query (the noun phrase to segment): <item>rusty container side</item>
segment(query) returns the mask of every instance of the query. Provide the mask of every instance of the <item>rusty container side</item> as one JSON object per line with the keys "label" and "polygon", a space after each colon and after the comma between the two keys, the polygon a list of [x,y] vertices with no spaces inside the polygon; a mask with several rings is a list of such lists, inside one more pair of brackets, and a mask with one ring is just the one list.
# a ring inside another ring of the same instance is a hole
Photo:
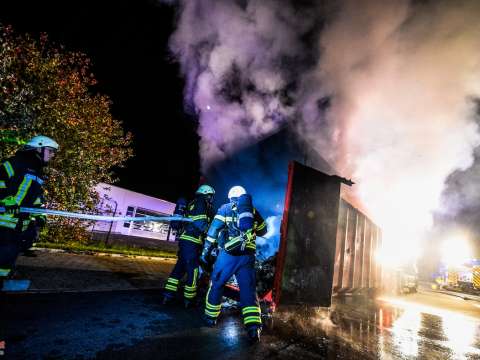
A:
{"label": "rusty container side", "polygon": [[317,306],[330,306],[333,284],[336,241],[340,199],[340,182],[333,177],[301,164],[294,162],[289,174],[289,188],[287,192],[284,222],[280,243],[280,249],[277,265],[279,275],[277,279],[275,293],[281,293],[281,299],[275,294],[275,300],[283,305],[307,304]]}
{"label": "rusty container side", "polygon": [[378,260],[377,255],[379,253],[382,246],[382,233],[381,229],[377,226],[377,240],[376,247],[374,255],[374,257],[376,265],[376,281],[374,287],[376,289],[381,289],[383,286],[383,278],[384,274],[383,269],[381,264]]}
{"label": "rusty container side", "polygon": [[381,287],[383,274],[381,265],[376,261],[375,257],[381,244],[381,232],[378,226],[373,223],[369,217],[359,210],[351,205],[347,200],[341,198],[336,240],[335,266],[334,283],[334,292],[339,294],[363,292],[363,290],[368,290]]}
{"label": "rusty container side", "polygon": [[349,203],[348,205],[347,212],[348,216],[346,236],[345,257],[344,263],[343,276],[343,284],[342,289],[350,290],[353,286],[353,280],[354,258],[354,253],[355,239],[357,219],[357,213],[353,207]]}
{"label": "rusty container side", "polygon": [[334,281],[333,279],[334,289],[333,287],[334,292],[341,290],[343,286],[343,276],[344,268],[345,250],[347,233],[348,211],[348,204],[343,200],[340,201],[338,224],[337,226],[336,245],[335,260]]}
{"label": "rusty container side", "polygon": [[370,276],[371,250],[372,236],[372,232],[375,228],[375,225],[369,221],[365,221],[365,232],[363,254],[363,266],[362,273],[363,271],[362,280],[362,288],[370,288]]}
{"label": "rusty container side", "polygon": [[370,252],[371,250],[370,266],[369,270],[370,276],[369,288],[374,288],[376,285],[376,258],[375,258],[377,239],[378,233],[378,229],[376,226],[372,231],[371,243]]}
{"label": "rusty container side", "polygon": [[363,266],[364,260],[364,246],[365,226],[366,218],[363,214],[359,213],[357,219],[358,219],[357,224],[355,244],[355,252],[354,271],[354,275],[353,288],[359,291],[362,287]]}

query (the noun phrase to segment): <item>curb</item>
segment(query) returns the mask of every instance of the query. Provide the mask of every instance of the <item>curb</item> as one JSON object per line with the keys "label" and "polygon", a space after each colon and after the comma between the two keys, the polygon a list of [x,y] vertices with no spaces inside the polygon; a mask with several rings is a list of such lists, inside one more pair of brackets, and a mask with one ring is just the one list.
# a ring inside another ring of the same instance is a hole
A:
{"label": "curb", "polygon": [[33,247],[34,250],[42,252],[53,253],[63,253],[74,254],[95,256],[106,257],[130,258],[146,260],[163,261],[172,262],[176,262],[176,257],[161,257],[140,255],[136,255],[122,254],[102,252],[91,251],[73,250],[60,249],[52,248],[47,248]]}
{"label": "curb", "polygon": [[466,301],[473,301],[480,302],[480,297],[476,295],[467,294],[452,292],[454,291],[435,290],[428,290],[435,293],[439,293],[447,295],[454,297],[460,298]]}
{"label": "curb", "polygon": [[119,292],[142,291],[150,291],[154,290],[163,291],[163,287],[147,287],[143,288],[109,288],[87,289],[44,289],[21,291],[13,291],[3,292],[3,294],[10,295],[24,295],[47,294],[65,294],[86,293],[109,292]]}

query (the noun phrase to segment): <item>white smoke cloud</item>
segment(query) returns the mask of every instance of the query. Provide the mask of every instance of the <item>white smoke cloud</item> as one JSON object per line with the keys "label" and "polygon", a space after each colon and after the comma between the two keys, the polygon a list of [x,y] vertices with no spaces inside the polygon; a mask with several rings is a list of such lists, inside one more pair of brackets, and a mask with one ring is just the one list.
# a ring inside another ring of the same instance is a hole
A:
{"label": "white smoke cloud", "polygon": [[212,163],[257,140],[273,132],[292,117],[295,109],[290,105],[280,100],[280,93],[291,79],[291,75],[284,70],[283,60],[292,54],[298,54],[306,50],[298,37],[310,28],[313,16],[291,16],[295,11],[289,4],[271,0],[239,1],[200,0],[198,1],[181,1],[181,14],[177,30],[173,35],[170,42],[172,50],[179,58],[187,83],[185,94],[188,102],[192,104],[200,119],[201,153],[204,170]]}
{"label": "white smoke cloud", "polygon": [[324,31],[320,39],[324,53],[313,74],[322,85],[320,91],[335,94],[328,116],[339,130],[336,164],[342,173],[353,177],[357,182],[357,194],[384,231],[384,239],[395,257],[415,251],[419,238],[432,223],[432,212],[439,207],[445,180],[452,171],[472,166],[474,148],[480,144],[478,127],[475,121],[476,105],[470,98],[479,96],[480,70],[478,61],[480,53],[480,3],[476,1],[439,1],[413,5],[406,1],[385,2],[381,1],[363,1],[360,9],[357,1],[344,1],[338,14]]}
{"label": "white smoke cloud", "polygon": [[178,27],[171,39],[171,50],[177,55],[186,79],[186,99],[198,114],[202,161],[204,167],[270,134],[286,123],[294,123],[298,132],[344,175],[356,181],[357,195],[375,221],[383,228],[386,244],[397,244],[411,254],[422,234],[432,223],[431,213],[440,206],[440,198],[447,176],[457,169],[466,169],[473,163],[472,150],[480,144],[475,103],[470,99],[480,97],[480,2],[473,0],[408,1],[348,0],[327,2],[278,0],[223,1],[219,0],[183,1],[181,3]]}

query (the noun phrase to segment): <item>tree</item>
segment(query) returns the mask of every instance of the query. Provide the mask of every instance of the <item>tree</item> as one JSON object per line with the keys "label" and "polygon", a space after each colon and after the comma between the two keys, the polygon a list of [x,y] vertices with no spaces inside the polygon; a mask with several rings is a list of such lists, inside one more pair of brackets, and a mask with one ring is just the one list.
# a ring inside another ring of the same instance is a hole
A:
{"label": "tree", "polygon": [[[111,168],[123,166],[126,160],[132,156],[131,143],[131,134],[124,132],[121,122],[112,118],[110,111],[111,102],[107,96],[96,93],[94,87],[96,80],[90,69],[90,60],[83,53],[67,51],[63,48],[52,45],[44,33],[38,40],[29,35],[19,35],[14,33],[11,28],[0,25],[0,129],[13,130],[19,139],[28,139],[33,136],[39,134],[51,137],[59,143],[60,150],[47,172],[46,198],[48,206],[58,209],[73,211],[83,211],[94,210],[98,199],[93,187],[100,182],[112,183],[116,180]],[[76,231],[66,233],[58,226],[72,224],[71,220],[59,219],[48,230],[49,238],[63,235],[77,238],[80,228],[76,222],[73,227]],[[0,148],[0,159],[12,154],[18,146],[4,142]]]}

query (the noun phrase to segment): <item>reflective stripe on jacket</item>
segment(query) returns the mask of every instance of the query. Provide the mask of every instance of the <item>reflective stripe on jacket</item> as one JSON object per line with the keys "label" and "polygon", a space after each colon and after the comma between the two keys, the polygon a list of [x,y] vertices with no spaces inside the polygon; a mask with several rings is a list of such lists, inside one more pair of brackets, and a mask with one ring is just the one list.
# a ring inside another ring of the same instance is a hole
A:
{"label": "reflective stripe on jacket", "polygon": [[203,244],[204,237],[212,218],[212,212],[211,207],[207,199],[204,195],[198,194],[195,199],[188,204],[187,209],[187,217],[193,220],[191,223],[185,223],[183,232],[182,232],[179,237],[180,240],[190,241],[196,244],[201,245]]}
{"label": "reflective stripe on jacket", "polygon": [[[254,221],[250,236],[246,240],[246,234],[241,232],[240,231],[237,226],[238,216],[235,204],[231,203],[228,203],[221,206],[217,212],[208,231],[206,240],[214,243],[218,241],[219,242],[219,246],[228,251],[237,247],[245,241],[244,249],[239,252],[255,253],[256,249],[256,235],[261,236],[265,235],[267,231],[266,222],[256,209],[253,210],[254,217]],[[219,241],[220,234],[225,231],[227,234],[224,241]]]}
{"label": "reflective stripe on jacket", "polygon": [[[44,182],[41,177],[42,163],[37,153],[33,151],[18,151],[14,156],[4,161],[0,166],[0,200],[8,198],[14,201],[18,206],[29,207],[41,207],[43,204],[43,192],[42,187]],[[8,214],[0,214],[0,226],[5,228],[16,229],[21,231],[25,230],[31,220],[23,214],[16,215]],[[21,228],[18,228],[18,224],[21,220]]]}

